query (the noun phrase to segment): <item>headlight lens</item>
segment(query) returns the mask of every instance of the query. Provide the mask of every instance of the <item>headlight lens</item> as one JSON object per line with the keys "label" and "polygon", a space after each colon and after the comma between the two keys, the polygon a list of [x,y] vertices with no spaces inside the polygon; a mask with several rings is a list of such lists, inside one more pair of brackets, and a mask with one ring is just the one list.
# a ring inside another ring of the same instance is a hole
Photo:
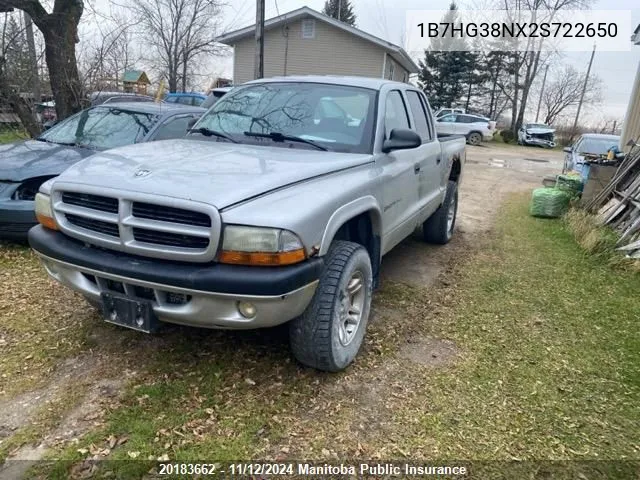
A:
{"label": "headlight lens", "polygon": [[226,227],[224,231],[222,250],[219,256],[219,262],[225,263],[266,266],[278,266],[294,264],[303,261],[306,257],[302,241],[293,233],[286,230],[257,227],[230,225]]}
{"label": "headlight lens", "polygon": [[40,224],[49,229],[57,230],[58,228],[53,215],[50,196],[46,195],[42,193],[37,193],[35,197],[35,210],[36,218]]}

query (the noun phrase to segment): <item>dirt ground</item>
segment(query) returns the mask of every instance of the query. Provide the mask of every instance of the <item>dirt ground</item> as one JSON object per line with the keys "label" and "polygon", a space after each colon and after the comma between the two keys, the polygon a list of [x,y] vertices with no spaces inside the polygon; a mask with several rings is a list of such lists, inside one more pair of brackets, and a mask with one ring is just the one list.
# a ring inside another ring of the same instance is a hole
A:
{"label": "dirt ground", "polygon": [[[70,357],[56,360],[44,378],[34,382],[33,386],[18,392],[0,386],[0,449],[7,445],[13,446],[6,453],[7,459],[35,460],[43,457],[48,449],[69,441],[75,441],[85,433],[99,426],[104,406],[115,400],[129,380],[138,374],[134,368],[114,372],[110,366],[113,355],[120,355],[118,345],[105,346],[100,338],[95,338],[95,346]],[[424,288],[446,280],[442,275],[451,259],[463,251],[473,247],[492,227],[493,220],[502,200],[508,193],[537,188],[545,175],[559,173],[562,167],[563,152],[524,147],[497,145],[468,147],[466,167],[461,188],[456,238],[449,245],[442,247],[428,246],[416,238],[407,239],[383,259],[382,280]],[[337,395],[350,400],[349,424],[340,426],[335,433],[339,441],[340,431],[359,431],[358,441],[364,444],[374,431],[378,434],[386,429],[389,416],[384,414],[394,408],[387,400],[402,401],[395,393],[400,372],[414,364],[437,368],[455,360],[458,353],[455,345],[435,338],[417,337],[402,339],[397,355],[373,363],[364,371],[359,371],[357,378],[347,375],[330,382],[322,382],[316,391],[316,398],[334,399]],[[308,453],[312,439],[301,439],[313,429],[310,425],[332,420],[319,399],[317,404],[296,419],[296,429],[290,433],[297,438],[295,446],[301,454]],[[375,303],[372,315],[373,336],[398,319],[399,312]],[[17,478],[25,471],[26,463],[8,462],[0,470],[0,478]],[[4,278],[0,269],[0,289],[14,289],[18,296],[29,285],[15,285],[16,278]],[[152,338],[141,342],[160,352],[169,345],[168,339]],[[278,452],[289,447],[278,444],[265,449],[264,456],[278,458]],[[4,304],[0,317],[10,315],[11,306],[29,301],[18,298]],[[3,331],[0,323],[0,350],[12,341],[11,334]],[[61,413],[40,421],[39,412],[57,410]],[[16,439],[19,432],[32,425],[36,425],[22,441]],[[73,302],[75,297],[66,294],[61,302]],[[26,276],[17,280],[25,283],[34,280]],[[330,457],[334,453],[322,449],[322,455]],[[61,315],[75,315],[63,309]],[[273,362],[281,361],[281,355],[277,355]],[[131,358],[136,359],[135,352],[131,352]]]}

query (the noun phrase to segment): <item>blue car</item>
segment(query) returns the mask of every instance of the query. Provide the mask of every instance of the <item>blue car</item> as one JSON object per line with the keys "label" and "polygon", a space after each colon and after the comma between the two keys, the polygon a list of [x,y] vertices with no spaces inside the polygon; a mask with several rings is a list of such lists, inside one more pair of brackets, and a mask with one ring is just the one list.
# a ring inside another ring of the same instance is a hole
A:
{"label": "blue car", "polygon": [[37,223],[34,211],[34,198],[41,184],[60,174],[70,166],[97,152],[136,143],[158,140],[180,138],[186,136],[188,128],[205,112],[203,108],[148,102],[104,104],[84,110],[58,123],[35,139],[0,145],[0,239],[19,241],[26,240],[28,230]]}
{"label": "blue car", "polygon": [[206,95],[199,93],[168,93],[164,98],[164,102],[180,104],[190,106],[200,106],[207,97]]}

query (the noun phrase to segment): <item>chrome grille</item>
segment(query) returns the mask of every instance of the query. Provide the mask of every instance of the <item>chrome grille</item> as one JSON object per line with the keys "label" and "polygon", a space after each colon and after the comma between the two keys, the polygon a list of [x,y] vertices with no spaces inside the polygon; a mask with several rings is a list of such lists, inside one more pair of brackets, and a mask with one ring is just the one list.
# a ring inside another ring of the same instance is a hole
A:
{"label": "chrome grille", "polygon": [[119,230],[117,224],[102,221],[71,214],[67,214],[66,217],[67,221],[79,227],[105,234],[110,236],[117,237],[119,236]]}
{"label": "chrome grille", "polygon": [[211,227],[211,218],[207,215],[202,213],[171,207],[165,207],[157,205],[140,202],[133,202],[133,213],[134,217],[156,220],[185,224],[190,225],[207,227]]}
{"label": "chrome grille", "polygon": [[75,192],[62,192],[62,202],[69,204],[84,207],[111,213],[118,213],[118,199],[114,198]]}
{"label": "chrome grille", "polygon": [[133,228],[133,235],[136,240],[148,243],[156,243],[162,245],[191,248],[206,248],[209,243],[209,239],[187,235],[165,232],[161,232],[140,228]]}
{"label": "chrome grille", "polygon": [[220,234],[220,216],[215,207],[197,202],[126,191],[122,192],[99,187],[86,187],[75,184],[55,183],[52,193],[52,203],[56,220],[64,233],[88,243],[111,249],[139,255],[174,260],[183,260],[197,262],[208,262],[214,259]]}

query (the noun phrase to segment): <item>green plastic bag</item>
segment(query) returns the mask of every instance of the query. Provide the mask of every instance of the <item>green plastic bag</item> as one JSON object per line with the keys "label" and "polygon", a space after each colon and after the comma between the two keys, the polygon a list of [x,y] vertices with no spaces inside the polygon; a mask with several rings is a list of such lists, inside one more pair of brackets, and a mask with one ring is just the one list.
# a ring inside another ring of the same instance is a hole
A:
{"label": "green plastic bag", "polygon": [[533,191],[530,206],[530,214],[536,217],[553,218],[557,218],[563,215],[568,209],[570,201],[573,196],[572,192],[566,189],[554,187],[555,188],[538,188]]}
{"label": "green plastic bag", "polygon": [[576,193],[581,192],[583,188],[582,178],[580,176],[570,175],[558,175],[556,182],[556,188],[564,189],[569,190]]}

